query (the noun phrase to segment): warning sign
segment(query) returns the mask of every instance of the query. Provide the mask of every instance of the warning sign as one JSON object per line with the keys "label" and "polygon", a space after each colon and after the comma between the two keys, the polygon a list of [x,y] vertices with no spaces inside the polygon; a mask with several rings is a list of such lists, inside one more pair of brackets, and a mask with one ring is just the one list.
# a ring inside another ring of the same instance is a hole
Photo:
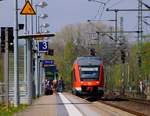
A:
{"label": "warning sign", "polygon": [[36,15],[36,13],[31,4],[29,1],[26,1],[26,2],[23,8],[20,13],[22,15]]}

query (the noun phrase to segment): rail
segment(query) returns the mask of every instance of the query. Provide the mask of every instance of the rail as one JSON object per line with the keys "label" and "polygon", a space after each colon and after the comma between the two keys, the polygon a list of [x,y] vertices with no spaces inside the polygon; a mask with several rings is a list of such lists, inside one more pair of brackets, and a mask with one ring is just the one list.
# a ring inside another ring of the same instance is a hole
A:
{"label": "rail", "polygon": [[[150,91],[148,90],[146,91],[142,94],[140,93],[136,90],[128,91],[130,90],[125,90],[124,95],[122,95],[120,90],[114,90],[111,94],[113,94],[115,96],[123,96],[121,97],[125,96],[129,98],[142,99],[146,100],[150,100]],[[109,91],[108,95],[110,95],[110,93]]]}

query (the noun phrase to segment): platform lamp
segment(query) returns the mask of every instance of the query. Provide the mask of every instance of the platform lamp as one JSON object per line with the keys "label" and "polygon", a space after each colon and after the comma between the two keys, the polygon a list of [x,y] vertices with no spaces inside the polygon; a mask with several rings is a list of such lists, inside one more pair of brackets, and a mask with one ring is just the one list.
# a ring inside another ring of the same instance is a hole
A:
{"label": "platform lamp", "polygon": [[36,34],[38,31],[38,26],[37,28],[38,24],[38,14],[37,11],[38,13],[38,8],[37,10],[38,6],[40,8],[46,8],[44,7],[48,6],[47,2],[43,1],[35,5],[35,9],[37,14],[36,13]]}
{"label": "platform lamp", "polygon": [[[41,25],[40,24],[40,19],[45,19],[49,16],[46,14],[42,14],[38,16],[38,25],[37,23],[38,27],[38,33],[40,33],[40,29]],[[45,24],[48,26],[50,24]]]}
{"label": "platform lamp", "polygon": [[48,28],[50,25],[48,23],[44,23],[40,25],[41,31],[42,34],[43,32],[42,28]]}

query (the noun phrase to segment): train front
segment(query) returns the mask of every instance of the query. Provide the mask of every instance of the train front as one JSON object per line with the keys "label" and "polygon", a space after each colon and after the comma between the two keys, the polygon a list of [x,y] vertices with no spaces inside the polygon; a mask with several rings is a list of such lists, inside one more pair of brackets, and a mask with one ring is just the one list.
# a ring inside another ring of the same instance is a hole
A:
{"label": "train front", "polygon": [[74,85],[73,83],[75,93],[79,95],[88,95],[101,96],[105,93],[103,92],[104,86],[103,69],[103,65],[101,60],[97,57],[81,57],[77,58],[77,60],[75,64],[75,78]]}

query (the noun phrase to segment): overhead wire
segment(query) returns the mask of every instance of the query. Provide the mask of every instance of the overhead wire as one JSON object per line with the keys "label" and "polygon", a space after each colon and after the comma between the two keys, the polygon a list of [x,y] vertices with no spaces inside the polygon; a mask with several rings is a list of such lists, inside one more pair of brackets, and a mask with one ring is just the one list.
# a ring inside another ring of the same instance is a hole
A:
{"label": "overhead wire", "polygon": [[121,3],[123,1],[121,0],[118,1],[107,8],[111,8]]}
{"label": "overhead wire", "polygon": [[[95,17],[96,20],[97,16],[99,15],[99,19],[101,19],[104,12],[105,8],[109,1],[110,2],[110,0],[107,0],[106,2],[105,1],[102,8],[102,10],[101,10],[101,6],[100,5],[97,13]],[[100,10],[101,10],[101,13]],[[100,15],[99,15],[100,14]]]}
{"label": "overhead wire", "polygon": [[107,0],[105,4],[107,4],[112,0]]}
{"label": "overhead wire", "polygon": [[100,14],[99,19],[101,19],[104,12],[105,8],[106,5],[104,5]]}
{"label": "overhead wire", "polygon": [[101,7],[100,5],[98,9],[98,10],[95,16],[94,17],[95,20],[100,12],[101,8]]}

